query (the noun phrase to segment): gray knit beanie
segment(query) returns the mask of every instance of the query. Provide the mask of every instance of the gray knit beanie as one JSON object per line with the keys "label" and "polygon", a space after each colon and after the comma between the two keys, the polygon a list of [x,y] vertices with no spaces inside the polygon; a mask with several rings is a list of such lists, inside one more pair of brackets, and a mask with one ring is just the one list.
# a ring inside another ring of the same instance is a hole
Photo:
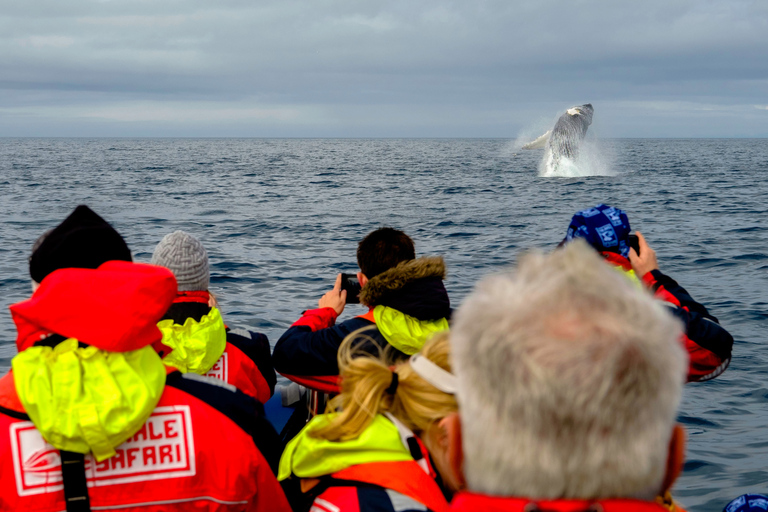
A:
{"label": "gray knit beanie", "polygon": [[196,238],[183,231],[177,231],[165,236],[156,247],[151,260],[151,264],[165,267],[172,271],[176,278],[179,291],[194,291],[209,290],[209,264],[206,251],[201,242]]}

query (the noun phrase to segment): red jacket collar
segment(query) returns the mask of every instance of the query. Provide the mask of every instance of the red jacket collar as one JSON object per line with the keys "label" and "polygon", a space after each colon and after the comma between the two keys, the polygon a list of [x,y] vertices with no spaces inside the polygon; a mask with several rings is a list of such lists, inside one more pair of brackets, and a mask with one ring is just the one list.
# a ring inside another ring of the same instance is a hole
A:
{"label": "red jacket collar", "polygon": [[669,512],[665,508],[654,502],[649,502],[631,499],[617,499],[590,501],[586,500],[548,500],[537,501],[528,499],[490,496],[466,492],[462,492],[455,497],[451,505],[451,511],[469,511],[482,510],[486,512],[582,512],[598,510],[602,512]]}
{"label": "red jacket collar", "polygon": [[617,253],[607,252],[602,252],[601,254],[605,260],[612,264],[616,266],[621,267],[622,270],[627,271],[632,270],[632,266],[630,261],[626,258]]}
{"label": "red jacket collar", "polygon": [[179,291],[173,301],[174,304],[181,303],[198,303],[208,305],[210,301],[210,293],[207,291]]}
{"label": "red jacket collar", "polygon": [[46,277],[31,298],[11,306],[10,310],[18,331],[17,346],[20,352],[30,347],[37,341],[51,333],[73,338],[106,351],[121,352],[135,350],[151,344],[163,337],[156,324],[165,313],[176,296],[176,281],[171,271],[162,267],[118,261],[103,263],[98,269],[69,268],[57,270]]}

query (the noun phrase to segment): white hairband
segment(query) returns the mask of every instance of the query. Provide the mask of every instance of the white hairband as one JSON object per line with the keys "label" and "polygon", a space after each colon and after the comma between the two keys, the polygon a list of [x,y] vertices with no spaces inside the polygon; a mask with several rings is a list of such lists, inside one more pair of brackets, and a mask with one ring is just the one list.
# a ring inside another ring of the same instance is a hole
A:
{"label": "white hairband", "polygon": [[409,361],[412,368],[419,376],[439,390],[445,393],[451,394],[455,394],[456,390],[456,380],[454,375],[440,367],[432,361],[418,353],[412,355]]}

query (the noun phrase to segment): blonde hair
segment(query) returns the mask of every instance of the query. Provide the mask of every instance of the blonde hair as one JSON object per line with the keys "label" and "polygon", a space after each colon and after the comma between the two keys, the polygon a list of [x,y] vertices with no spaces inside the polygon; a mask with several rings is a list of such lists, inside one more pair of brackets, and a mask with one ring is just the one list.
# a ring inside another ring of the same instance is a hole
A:
{"label": "blonde hair", "polygon": [[523,258],[516,271],[483,279],[455,314],[451,334],[463,433],[464,469],[469,489],[486,494],[524,496],[534,499],[585,499],[631,497],[647,499],[659,492],[665,470],[668,450],[687,368],[687,355],[680,342],[683,326],[646,290],[641,290],[612,269],[585,242],[578,240],[551,254],[532,253]]}
{"label": "blonde hair", "polygon": [[[357,438],[370,424],[376,415],[388,412],[417,434],[428,431],[435,422],[458,410],[455,396],[440,391],[413,371],[408,361],[401,362],[391,369],[386,351],[380,351],[376,356],[359,349],[361,343],[373,341],[364,332],[373,328],[369,327],[354,332],[347,336],[340,347],[338,357],[341,379],[341,393],[328,402],[327,411],[335,413],[330,422],[325,426],[316,428],[309,433],[312,437],[335,441],[342,441]],[[451,371],[448,332],[437,334],[427,341],[421,351],[421,355],[447,371]],[[398,384],[393,395],[385,391],[391,386],[393,372],[397,372]]]}

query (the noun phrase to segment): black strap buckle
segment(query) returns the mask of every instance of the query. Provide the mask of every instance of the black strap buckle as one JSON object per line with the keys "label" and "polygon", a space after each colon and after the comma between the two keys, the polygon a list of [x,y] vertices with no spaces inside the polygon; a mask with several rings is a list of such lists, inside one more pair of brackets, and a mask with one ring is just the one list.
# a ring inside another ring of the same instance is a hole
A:
{"label": "black strap buckle", "polygon": [[64,492],[67,512],[91,512],[85,469],[85,457],[83,454],[60,450],[62,476],[63,478]]}

